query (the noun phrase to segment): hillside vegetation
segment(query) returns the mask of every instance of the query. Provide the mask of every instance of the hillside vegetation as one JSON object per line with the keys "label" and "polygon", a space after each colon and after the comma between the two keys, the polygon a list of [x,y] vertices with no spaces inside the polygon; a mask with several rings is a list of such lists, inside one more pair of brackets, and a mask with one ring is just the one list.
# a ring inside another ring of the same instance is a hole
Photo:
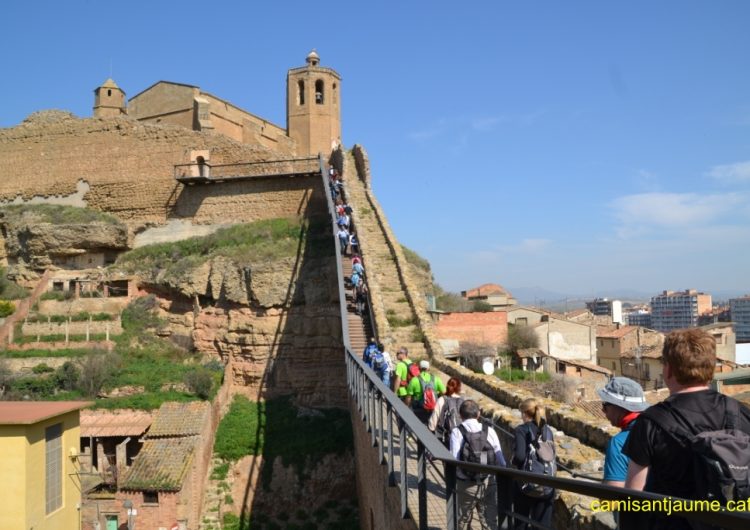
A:
{"label": "hillside vegetation", "polygon": [[216,257],[225,257],[240,263],[247,263],[276,260],[295,256],[302,241],[310,240],[314,248],[332,250],[331,238],[327,235],[325,222],[318,220],[304,220],[300,218],[278,218],[237,225],[219,230],[207,236],[195,237],[176,242],[147,245],[122,254],[118,259],[114,267],[132,273],[136,273],[155,269],[178,270],[193,268]]}

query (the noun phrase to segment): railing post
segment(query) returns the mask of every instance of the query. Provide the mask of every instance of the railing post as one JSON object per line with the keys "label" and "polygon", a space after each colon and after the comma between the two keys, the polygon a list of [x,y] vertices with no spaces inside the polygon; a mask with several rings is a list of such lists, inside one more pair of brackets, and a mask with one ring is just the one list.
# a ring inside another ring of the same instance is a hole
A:
{"label": "railing post", "polygon": [[395,486],[394,463],[393,440],[393,429],[394,425],[393,414],[393,410],[389,403],[387,411],[388,425],[388,458],[387,462],[388,480],[388,486]]}
{"label": "railing post", "polygon": [[398,423],[400,428],[399,437],[400,467],[401,517],[405,519],[408,515],[408,487],[407,480],[408,476],[407,463],[407,450],[406,446],[407,440],[407,433],[406,426],[403,420],[400,417]]}
{"label": "railing post", "polygon": [[446,495],[446,516],[447,530],[455,530],[458,526],[458,512],[457,491],[456,489],[457,485],[456,466],[448,462],[444,463]]}
{"label": "railing post", "polygon": [[417,469],[418,483],[417,481],[418,490],[419,530],[427,530],[427,478],[426,480],[427,454],[425,448],[421,440],[417,439]]}
{"label": "railing post", "polygon": [[370,382],[370,391],[372,395],[370,399],[370,445],[375,446],[376,441],[378,433],[377,432],[378,427],[377,414],[375,413],[375,409],[380,401],[380,393],[376,387]]}
{"label": "railing post", "polygon": [[384,428],[383,413],[384,401],[381,395],[377,405],[377,414],[378,422],[377,420],[378,438],[378,461],[381,465],[384,461]]}

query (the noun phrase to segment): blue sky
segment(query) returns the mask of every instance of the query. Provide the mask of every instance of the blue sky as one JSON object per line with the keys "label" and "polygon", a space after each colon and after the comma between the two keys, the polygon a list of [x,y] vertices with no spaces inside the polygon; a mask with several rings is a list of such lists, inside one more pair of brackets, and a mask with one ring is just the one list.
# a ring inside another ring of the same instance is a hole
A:
{"label": "blue sky", "polygon": [[196,85],[284,127],[286,69],[303,65],[307,52],[316,47],[323,65],[333,67],[342,75],[343,144],[362,143],[370,154],[374,188],[400,241],[430,259],[438,282],[454,291],[493,281],[512,288],[533,286],[582,295],[629,289],[655,294],[663,289],[749,292],[750,284],[750,1],[514,2],[247,2],[139,1],[121,2],[12,0],[3,4],[4,29],[0,36],[4,73],[0,88],[0,127],[14,126],[36,109],[59,108],[90,116],[94,88],[111,75],[130,97],[161,79]]}

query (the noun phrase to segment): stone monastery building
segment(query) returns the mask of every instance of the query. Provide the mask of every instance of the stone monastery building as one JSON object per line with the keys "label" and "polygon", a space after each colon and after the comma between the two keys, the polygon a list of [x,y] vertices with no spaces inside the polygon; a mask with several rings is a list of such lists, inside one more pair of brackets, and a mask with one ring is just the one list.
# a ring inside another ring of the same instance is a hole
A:
{"label": "stone monastery building", "polygon": [[219,193],[210,186],[184,186],[175,180],[181,167],[196,171],[214,170],[232,165],[330,154],[341,141],[340,102],[341,78],[335,70],[320,65],[320,57],[313,51],[306,57],[306,66],[289,69],[287,77],[287,127],[283,128],[194,86],[161,80],[127,100],[125,92],[110,78],[95,90],[93,117],[80,119],[61,111],[44,111],[33,114],[16,127],[0,130],[0,152],[6,171],[0,185],[0,204],[32,202],[53,202],[87,207],[112,213],[128,224],[131,234],[176,218],[203,224],[253,221],[269,216],[298,215],[323,195],[302,177],[292,183],[263,178],[248,189],[248,184],[225,183]]}

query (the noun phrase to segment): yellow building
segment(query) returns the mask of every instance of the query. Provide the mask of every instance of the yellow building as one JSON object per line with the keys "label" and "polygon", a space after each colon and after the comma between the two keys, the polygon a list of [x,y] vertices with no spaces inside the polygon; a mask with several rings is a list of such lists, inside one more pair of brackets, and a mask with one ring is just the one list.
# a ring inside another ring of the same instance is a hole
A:
{"label": "yellow building", "polygon": [[0,512],[0,528],[4,530],[41,530],[78,529],[81,498],[78,455],[80,441],[79,410],[91,402],[0,402],[0,482],[3,486],[2,508]]}

